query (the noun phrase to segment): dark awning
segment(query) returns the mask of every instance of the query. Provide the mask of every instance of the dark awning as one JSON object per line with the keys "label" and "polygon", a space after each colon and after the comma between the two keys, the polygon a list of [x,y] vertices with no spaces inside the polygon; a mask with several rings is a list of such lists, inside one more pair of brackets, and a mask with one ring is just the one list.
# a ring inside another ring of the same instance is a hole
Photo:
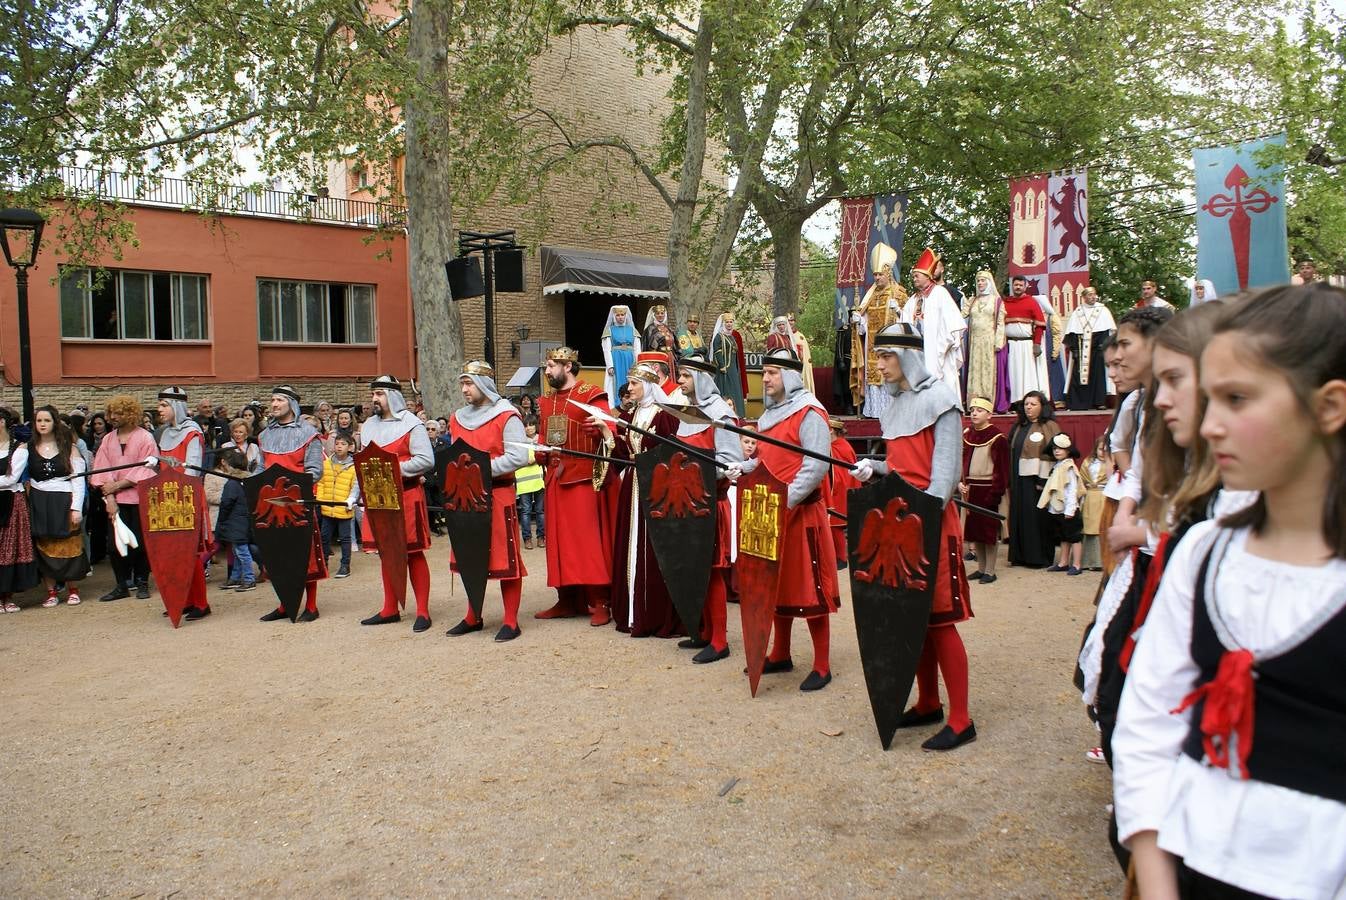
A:
{"label": "dark awning", "polygon": [[666,259],[603,251],[544,246],[541,250],[541,267],[544,295],[573,291],[642,298],[665,299],[669,298],[668,281],[668,264]]}

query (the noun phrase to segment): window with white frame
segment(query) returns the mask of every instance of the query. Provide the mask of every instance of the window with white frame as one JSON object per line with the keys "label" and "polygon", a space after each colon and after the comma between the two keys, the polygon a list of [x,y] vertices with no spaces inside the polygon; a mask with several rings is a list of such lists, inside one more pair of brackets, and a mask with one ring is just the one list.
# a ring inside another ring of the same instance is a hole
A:
{"label": "window with white frame", "polygon": [[208,277],[200,274],[70,267],[62,270],[60,290],[61,330],[62,338],[110,340],[209,340],[208,307]]}
{"label": "window with white frame", "polygon": [[276,279],[258,279],[258,310],[259,342],[340,344],[375,344],[375,293],[372,285],[313,282]]}

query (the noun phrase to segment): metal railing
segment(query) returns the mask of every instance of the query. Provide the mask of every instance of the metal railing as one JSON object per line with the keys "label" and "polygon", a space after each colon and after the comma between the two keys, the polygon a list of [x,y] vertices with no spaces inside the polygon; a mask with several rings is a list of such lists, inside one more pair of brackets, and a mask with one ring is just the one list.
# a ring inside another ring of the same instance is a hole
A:
{"label": "metal railing", "polygon": [[55,173],[67,189],[82,195],[123,202],[131,205],[172,208],[365,227],[406,227],[406,211],[404,207],[378,202],[327,197],[316,193],[300,193],[232,186],[221,188],[172,177],[146,177],[107,170],[65,166]]}

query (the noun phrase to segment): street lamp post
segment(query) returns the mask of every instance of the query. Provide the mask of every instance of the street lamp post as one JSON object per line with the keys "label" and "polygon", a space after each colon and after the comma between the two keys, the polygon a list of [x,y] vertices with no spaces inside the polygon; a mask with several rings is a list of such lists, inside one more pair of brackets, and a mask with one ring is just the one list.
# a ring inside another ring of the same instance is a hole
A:
{"label": "street lamp post", "polygon": [[29,209],[7,208],[0,210],[0,243],[7,264],[15,269],[17,294],[23,422],[31,424],[34,414],[34,405],[28,308],[28,269],[34,265],[39,250],[45,219],[38,213]]}

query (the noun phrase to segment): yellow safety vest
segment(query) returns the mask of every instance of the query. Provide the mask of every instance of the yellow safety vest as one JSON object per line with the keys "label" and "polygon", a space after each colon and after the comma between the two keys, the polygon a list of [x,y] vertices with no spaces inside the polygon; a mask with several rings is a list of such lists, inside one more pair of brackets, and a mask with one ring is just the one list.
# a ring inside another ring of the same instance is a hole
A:
{"label": "yellow safety vest", "polygon": [[521,467],[515,471],[515,486],[516,494],[527,494],[536,492],[543,489],[544,485],[542,466],[536,463],[536,455],[531,449],[528,453],[529,459],[529,465]]}

